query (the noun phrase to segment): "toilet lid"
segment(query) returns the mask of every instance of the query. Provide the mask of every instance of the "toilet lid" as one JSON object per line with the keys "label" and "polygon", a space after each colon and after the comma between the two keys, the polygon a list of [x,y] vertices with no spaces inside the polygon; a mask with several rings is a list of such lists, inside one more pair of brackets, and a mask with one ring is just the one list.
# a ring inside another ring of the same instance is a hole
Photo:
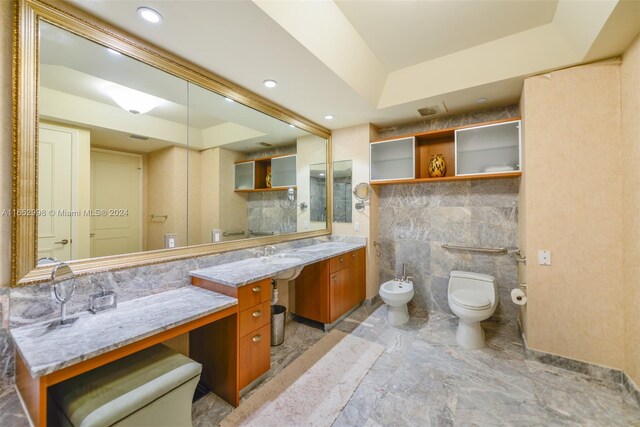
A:
{"label": "toilet lid", "polygon": [[460,306],[466,308],[479,310],[484,309],[491,307],[491,302],[487,296],[482,292],[477,290],[465,289],[461,289],[452,293],[450,296],[451,301]]}

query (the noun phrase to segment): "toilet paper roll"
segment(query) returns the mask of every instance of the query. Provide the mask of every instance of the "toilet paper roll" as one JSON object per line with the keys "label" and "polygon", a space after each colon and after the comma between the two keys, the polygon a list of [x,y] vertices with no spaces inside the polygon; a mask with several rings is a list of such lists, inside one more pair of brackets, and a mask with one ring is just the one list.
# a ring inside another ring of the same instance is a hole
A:
{"label": "toilet paper roll", "polygon": [[514,303],[518,305],[525,305],[527,302],[527,297],[523,290],[519,289],[512,289],[511,294],[511,298]]}

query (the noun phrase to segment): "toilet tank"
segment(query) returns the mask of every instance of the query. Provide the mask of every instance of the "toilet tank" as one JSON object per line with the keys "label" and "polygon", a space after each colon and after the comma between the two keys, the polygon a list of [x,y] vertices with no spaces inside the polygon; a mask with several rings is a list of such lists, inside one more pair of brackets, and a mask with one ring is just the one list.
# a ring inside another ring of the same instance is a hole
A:
{"label": "toilet tank", "polygon": [[485,291],[487,296],[494,303],[497,295],[497,289],[494,276],[471,272],[459,271],[452,271],[450,274],[448,292],[450,294],[455,291],[461,289],[472,289]]}

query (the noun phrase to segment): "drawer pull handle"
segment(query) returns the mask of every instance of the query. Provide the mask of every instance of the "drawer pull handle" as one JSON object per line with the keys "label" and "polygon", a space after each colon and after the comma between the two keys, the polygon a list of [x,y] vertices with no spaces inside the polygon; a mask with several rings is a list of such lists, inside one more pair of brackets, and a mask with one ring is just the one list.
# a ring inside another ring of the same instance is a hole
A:
{"label": "drawer pull handle", "polygon": [[258,335],[257,335],[253,337],[252,336],[252,340],[253,342],[257,342],[261,341],[262,338],[260,334]]}
{"label": "drawer pull handle", "polygon": [[352,255],[352,258],[355,258],[356,256],[356,255],[354,252]]}
{"label": "drawer pull handle", "polygon": [[339,262],[343,262],[344,260],[343,256],[342,258],[341,256],[339,259]]}
{"label": "drawer pull handle", "polygon": [[257,318],[261,316],[261,310],[257,310],[252,313],[252,316],[255,318]]}
{"label": "drawer pull handle", "polygon": [[256,286],[252,288],[252,291],[255,293],[259,293],[261,290],[261,286]]}
{"label": "drawer pull handle", "polygon": [[332,280],[335,282],[337,280],[337,276],[333,275],[335,276],[332,276]]}

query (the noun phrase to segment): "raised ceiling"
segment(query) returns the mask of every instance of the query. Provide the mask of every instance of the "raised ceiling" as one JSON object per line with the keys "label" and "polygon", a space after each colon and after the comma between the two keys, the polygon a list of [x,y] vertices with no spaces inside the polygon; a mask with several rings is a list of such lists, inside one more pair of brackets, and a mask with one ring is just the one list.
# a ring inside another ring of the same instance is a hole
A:
{"label": "raised ceiling", "polygon": [[540,26],[552,22],[558,1],[374,1],[355,1],[336,0],[336,4],[388,71],[394,71],[455,52],[470,48]]}
{"label": "raised ceiling", "polygon": [[[388,1],[251,1],[120,0],[74,0],[77,6],[152,43],[163,47],[242,86],[331,129],[368,122],[386,126],[419,119],[417,108],[444,103],[446,110],[443,114],[478,109],[477,98],[487,98],[486,107],[519,101],[523,78],[550,70],[619,55],[640,31],[640,2],[636,1]],[[160,12],[165,20],[161,26],[141,22],[135,11],[139,6],[148,6]],[[269,78],[279,82],[274,90],[262,87],[262,81]],[[323,118],[332,113],[336,119],[328,121]]]}

